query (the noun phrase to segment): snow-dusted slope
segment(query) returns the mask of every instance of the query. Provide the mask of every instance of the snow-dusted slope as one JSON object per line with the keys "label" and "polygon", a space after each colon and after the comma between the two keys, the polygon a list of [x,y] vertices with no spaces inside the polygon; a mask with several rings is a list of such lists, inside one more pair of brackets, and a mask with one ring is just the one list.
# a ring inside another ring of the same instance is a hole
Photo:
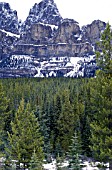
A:
{"label": "snow-dusted slope", "polygon": [[[104,165],[105,166],[105,170],[109,170],[109,164],[107,164],[109,163],[105,164],[99,162],[95,162],[89,161],[91,162],[84,160],[86,161],[82,161],[84,162],[80,164],[84,167],[80,168],[83,170],[100,170],[101,168],[96,167],[99,165]],[[56,164],[57,164],[55,159],[52,159],[52,162],[48,164],[44,164],[43,166],[45,170],[57,170]],[[63,161],[65,162],[61,163],[60,167],[63,168],[67,169],[65,168],[68,167],[69,163],[68,165],[68,161]]]}
{"label": "snow-dusted slope", "polygon": [[[32,74],[33,77],[58,77],[62,76],[67,77],[82,77],[86,76],[87,77],[94,76],[95,68],[96,70],[95,59],[95,55],[88,57],[67,57],[52,57],[47,60],[45,58],[41,59],[31,55],[12,55],[8,61],[9,65],[6,66],[12,70],[14,70],[15,69],[21,72],[22,69],[28,69],[29,71],[28,73],[27,71],[27,76]],[[12,73],[11,73],[12,77],[16,74]]]}
{"label": "snow-dusted slope", "polygon": [[29,15],[24,23],[23,23],[21,31],[29,30],[29,29],[31,25],[31,24],[40,22],[43,23],[53,25],[59,25],[62,19],[62,18],[59,12],[55,3],[54,4],[54,0],[42,0],[39,4],[35,3],[34,5],[30,10]]}
{"label": "snow-dusted slope", "polygon": [[13,33],[17,34],[18,32],[18,22],[17,11],[14,10],[14,11],[11,9],[9,3],[1,2],[0,3],[0,28]]}

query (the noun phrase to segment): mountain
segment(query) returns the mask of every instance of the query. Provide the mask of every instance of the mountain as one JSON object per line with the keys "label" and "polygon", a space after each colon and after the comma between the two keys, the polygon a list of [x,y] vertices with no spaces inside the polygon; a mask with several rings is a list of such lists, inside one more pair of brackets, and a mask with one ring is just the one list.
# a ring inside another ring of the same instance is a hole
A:
{"label": "mountain", "polygon": [[[97,70],[95,55],[95,50],[97,50],[96,42],[100,40],[101,33],[102,33],[106,26],[105,22],[98,20],[93,21],[92,23],[82,27],[79,26],[78,22],[72,19],[65,18],[65,19],[62,18],[58,10],[56,5],[53,0],[42,0],[39,4],[35,4],[30,10],[29,15],[24,23],[20,24],[18,21],[17,12],[10,9],[10,5],[7,3],[0,3],[0,10],[1,18],[6,18],[4,27],[1,23],[0,26],[0,77],[50,77],[54,76],[75,77],[89,77],[94,76],[96,68]],[[13,21],[14,25],[11,24]]]}
{"label": "mountain", "polygon": [[29,29],[32,24],[36,23],[41,22],[45,24],[58,25],[61,23],[62,18],[55,3],[54,4],[54,0],[42,0],[39,4],[35,3],[34,5],[30,10],[29,15],[24,23],[23,22],[22,28],[22,32]]}

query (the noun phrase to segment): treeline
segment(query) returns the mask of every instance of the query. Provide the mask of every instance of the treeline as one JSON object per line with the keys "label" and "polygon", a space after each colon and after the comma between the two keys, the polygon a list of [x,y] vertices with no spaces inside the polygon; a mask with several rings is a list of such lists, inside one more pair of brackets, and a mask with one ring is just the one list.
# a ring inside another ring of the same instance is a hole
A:
{"label": "treeline", "polygon": [[24,163],[24,168],[27,167],[33,170],[32,162],[41,170],[44,157],[49,163],[51,155],[57,159],[62,158],[66,158],[68,154],[70,146],[74,146],[71,139],[73,139],[74,133],[77,134],[78,141],[81,145],[80,152],[83,155],[94,158],[101,161],[110,163],[110,169],[112,169],[112,98],[112,64],[111,55],[112,49],[111,44],[112,34],[108,23],[107,27],[102,36],[102,41],[99,48],[103,48],[103,53],[97,53],[97,60],[100,70],[96,72],[96,77],[88,79],[84,78],[75,79],[71,78],[28,78],[6,79],[1,79],[0,82],[0,144],[1,156],[5,156],[6,160],[5,165],[8,166],[11,160],[18,160],[17,164]]}

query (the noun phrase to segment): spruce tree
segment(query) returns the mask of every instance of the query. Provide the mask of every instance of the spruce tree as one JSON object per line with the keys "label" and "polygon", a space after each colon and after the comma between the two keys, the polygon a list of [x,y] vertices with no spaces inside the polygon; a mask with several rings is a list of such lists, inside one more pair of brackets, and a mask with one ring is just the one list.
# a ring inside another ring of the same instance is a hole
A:
{"label": "spruce tree", "polygon": [[97,51],[96,53],[97,65],[99,66],[100,72],[98,73],[103,74],[103,76],[107,77],[107,76],[111,78],[112,76],[112,32],[111,27],[109,23],[107,23],[106,29],[104,31],[101,36],[101,41],[97,43],[100,49],[100,51]]}
{"label": "spruce tree", "polygon": [[58,94],[57,93],[54,97],[54,105],[52,117],[52,123],[53,135],[52,139],[54,139],[52,141],[53,145],[52,143],[53,147],[53,151],[56,157],[60,155],[61,157],[61,149],[59,141],[59,134],[58,123],[59,117],[61,113],[62,108],[60,95]]}
{"label": "spruce tree", "polygon": [[29,170],[42,170],[43,169],[42,164],[42,163],[38,158],[37,154],[35,152],[35,148],[34,151],[32,155],[30,163]]}
{"label": "spruce tree", "polygon": [[81,147],[77,136],[76,131],[74,135],[72,138],[72,142],[69,148],[68,157],[69,162],[69,166],[68,167],[72,170],[81,170],[80,163],[80,157]]}
{"label": "spruce tree", "polygon": [[43,137],[44,135],[44,147],[43,147],[46,160],[49,162],[51,161],[51,153],[50,138],[50,117],[48,113],[48,102],[42,101],[41,105],[38,111],[38,116],[39,120],[40,128],[42,135]]}
{"label": "spruce tree", "polygon": [[110,26],[108,22],[106,29],[105,29],[103,34],[102,34],[100,43],[100,49],[103,51],[97,53],[97,62],[100,69],[100,70],[97,71],[96,75],[96,79],[92,80],[91,85],[91,96],[92,110],[91,110],[93,113],[93,120],[91,124],[91,129],[92,135],[91,140],[92,144],[91,148],[93,151],[94,156],[101,161],[105,162],[109,162],[110,168],[110,170],[112,170],[112,34]]}
{"label": "spruce tree", "polygon": [[[82,89],[81,87],[80,92],[81,94],[79,94],[80,98],[81,98],[79,102],[83,101],[82,102],[82,109],[80,109],[80,128],[81,140],[82,150],[82,154],[87,156],[91,156],[91,152],[90,147],[91,143],[90,139],[91,135],[90,127],[90,123],[93,116],[91,116],[91,109],[90,94],[90,87],[87,79],[83,79],[82,82]],[[84,95],[81,95],[82,93]]]}
{"label": "spruce tree", "polygon": [[69,97],[69,92],[68,90],[64,90],[63,94],[62,98],[63,97],[62,101],[63,100],[62,110],[60,114],[57,122],[59,124],[57,124],[59,135],[59,140],[58,138],[61,147],[62,149],[63,154],[65,154],[68,150],[68,148],[71,142],[70,139],[73,135],[74,129],[75,116],[72,105],[71,105]]}
{"label": "spruce tree", "polygon": [[7,144],[8,141],[7,140],[8,135],[7,137],[7,131],[11,131],[10,124],[12,117],[11,111],[10,108],[10,102],[8,98],[7,100],[7,98],[4,91],[2,83],[0,83],[0,149],[2,153],[4,152],[4,148]]}
{"label": "spruce tree", "polygon": [[18,164],[23,163],[25,168],[26,165],[27,167],[31,159],[32,154],[35,148],[35,152],[38,156],[38,159],[41,163],[43,160],[43,152],[42,150],[43,140],[39,131],[39,126],[38,121],[30,107],[30,105],[28,102],[25,108],[25,104],[23,98],[20,103],[20,105],[15,115],[14,121],[11,122],[12,132],[13,133],[8,133],[9,141],[9,147],[5,150],[9,153],[11,157],[11,159],[17,160],[20,163]]}

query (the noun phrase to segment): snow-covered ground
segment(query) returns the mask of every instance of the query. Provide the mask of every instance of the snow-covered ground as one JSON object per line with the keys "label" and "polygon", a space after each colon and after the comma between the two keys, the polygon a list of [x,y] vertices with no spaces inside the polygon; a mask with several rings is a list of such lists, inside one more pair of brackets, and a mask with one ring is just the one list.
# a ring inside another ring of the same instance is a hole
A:
{"label": "snow-covered ground", "polygon": [[49,59],[43,58],[44,59],[39,59],[39,58],[32,55],[12,55],[10,58],[10,64],[11,68],[17,68],[26,67],[31,69],[32,68],[36,70],[37,72],[34,77],[50,77],[54,76],[55,77],[57,76],[57,72],[60,71],[64,74],[64,77],[76,77],[80,76],[83,77],[84,75],[84,70],[86,65],[90,66],[91,68],[94,67],[95,63],[95,55],[86,56],[82,57],[67,57],[69,56],[61,57],[50,57]]}
{"label": "snow-covered ground", "polygon": [[[97,166],[102,164],[103,165],[102,163],[99,162],[85,161],[84,160],[83,164],[80,164],[84,166],[82,169],[83,170],[100,170],[102,169],[97,167]],[[45,164],[44,162],[43,166],[45,170],[57,170],[56,163],[56,159],[52,159],[51,157],[52,161],[51,163],[47,163]],[[68,161],[66,161],[59,166],[61,167],[67,167],[68,165]],[[104,164],[107,168],[105,168],[105,170],[109,170],[109,164],[107,163],[108,164]],[[4,157],[0,158],[0,162],[2,163],[6,160],[3,158]],[[16,162],[15,159],[14,162]]]}
{"label": "snow-covered ground", "polygon": [[[83,170],[99,170],[102,168],[99,168],[96,166],[102,163],[98,162],[92,162],[84,161],[83,164],[80,164],[84,166],[82,169]],[[45,170],[57,170],[56,165],[56,160],[53,160],[52,163],[46,164],[43,165],[43,166]],[[68,162],[66,161],[60,166],[63,167],[67,167],[68,166]],[[108,166],[109,168],[109,164],[108,163],[104,165],[108,167],[104,170],[109,170]]]}

